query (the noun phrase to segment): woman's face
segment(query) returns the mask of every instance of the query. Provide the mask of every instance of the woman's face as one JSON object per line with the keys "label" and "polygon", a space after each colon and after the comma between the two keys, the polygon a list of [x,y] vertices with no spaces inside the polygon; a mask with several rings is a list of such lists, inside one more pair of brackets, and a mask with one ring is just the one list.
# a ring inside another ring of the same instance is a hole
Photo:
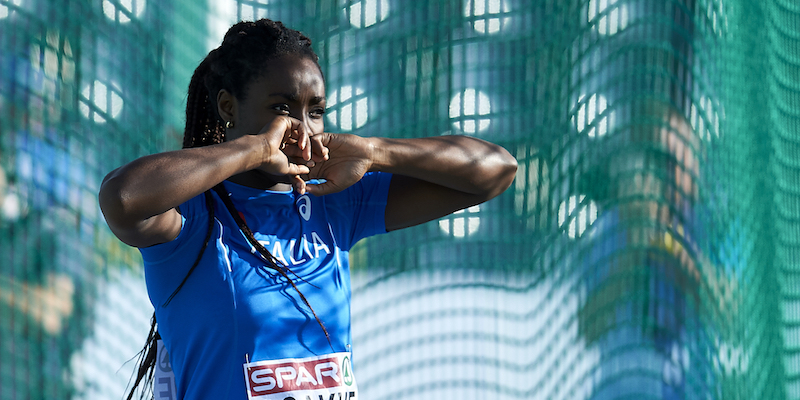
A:
{"label": "woman's face", "polygon": [[247,86],[245,95],[235,98],[223,90],[218,97],[218,106],[224,119],[226,109],[234,125],[226,131],[226,140],[232,140],[247,134],[258,134],[263,127],[279,116],[288,116],[299,120],[310,135],[322,133],[324,128],[323,119],[325,108],[325,90],[323,77],[317,65],[306,57],[288,55],[271,61],[261,76],[253,81]]}

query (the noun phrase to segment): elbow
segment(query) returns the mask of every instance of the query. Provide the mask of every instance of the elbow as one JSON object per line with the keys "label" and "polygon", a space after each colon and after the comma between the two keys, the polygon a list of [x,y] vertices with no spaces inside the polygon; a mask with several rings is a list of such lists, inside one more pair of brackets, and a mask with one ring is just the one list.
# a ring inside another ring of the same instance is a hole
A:
{"label": "elbow", "polygon": [[515,157],[514,157],[503,148],[503,154],[500,162],[497,183],[497,192],[495,196],[505,192],[510,187],[514,180],[518,169],[518,163]]}
{"label": "elbow", "polygon": [[487,153],[479,162],[481,166],[478,173],[473,174],[473,178],[479,179],[475,183],[478,190],[474,193],[479,196],[481,202],[486,201],[498,196],[507,190],[514,181],[518,167],[518,161],[507,150],[497,145],[496,150],[491,153]]}
{"label": "elbow", "polygon": [[115,225],[123,220],[127,209],[129,208],[126,203],[124,193],[123,186],[118,176],[114,176],[114,172],[111,172],[102,182],[98,196],[99,205],[104,216],[109,226]]}

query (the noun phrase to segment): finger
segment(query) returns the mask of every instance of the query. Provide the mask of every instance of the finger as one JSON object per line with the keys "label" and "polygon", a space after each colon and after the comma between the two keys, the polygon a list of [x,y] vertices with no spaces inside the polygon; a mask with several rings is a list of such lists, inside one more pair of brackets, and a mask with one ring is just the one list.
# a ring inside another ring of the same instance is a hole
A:
{"label": "finger", "polygon": [[308,174],[310,171],[309,167],[305,165],[301,165],[293,163],[289,163],[288,168],[288,169],[285,174],[286,175],[292,176],[303,175]]}
{"label": "finger", "polygon": [[296,138],[293,138],[293,135],[302,124],[298,119],[287,116],[283,116],[281,119],[283,122],[282,130],[283,128],[282,140],[281,138],[282,143],[296,143]]}
{"label": "finger", "polygon": [[271,133],[280,133],[284,139],[288,137],[290,132],[298,126],[300,125],[300,121],[296,119],[289,117],[283,117],[277,118],[267,125],[263,126],[259,134]]}
{"label": "finger", "polygon": [[286,156],[291,159],[297,159],[291,161],[297,163],[304,164],[306,160],[303,159],[303,151],[299,149],[299,148],[296,144],[294,145],[290,144],[285,146],[281,149]]}
{"label": "finger", "polygon": [[299,165],[304,165],[310,168],[313,168],[316,164],[316,162],[312,160],[307,161],[301,158],[302,157],[292,156],[288,156],[287,154],[287,158],[288,158],[290,163],[293,163]]}
{"label": "finger", "polygon": [[319,162],[325,161],[319,157],[314,157],[310,160],[303,158],[303,151],[296,146],[292,145],[287,145],[280,150],[284,153],[291,163],[294,163],[300,165],[305,165],[311,167],[315,166]]}
{"label": "finger", "polygon": [[298,136],[297,135],[298,146],[303,152],[302,157],[303,155],[304,160],[311,160],[311,154],[310,135],[308,130],[305,124],[300,124],[297,130]]}
{"label": "finger", "polygon": [[328,180],[322,183],[314,184],[309,184],[305,187],[307,192],[316,196],[321,196],[329,194],[338,192],[342,190],[340,187],[333,182]]}
{"label": "finger", "polygon": [[329,157],[329,151],[328,147],[324,144],[321,136],[317,135],[310,138],[312,154],[311,155],[311,159],[317,162],[326,161]]}
{"label": "finger", "polygon": [[306,193],[306,183],[300,176],[296,175],[291,178],[291,182],[294,189],[297,193],[301,194],[301,195]]}

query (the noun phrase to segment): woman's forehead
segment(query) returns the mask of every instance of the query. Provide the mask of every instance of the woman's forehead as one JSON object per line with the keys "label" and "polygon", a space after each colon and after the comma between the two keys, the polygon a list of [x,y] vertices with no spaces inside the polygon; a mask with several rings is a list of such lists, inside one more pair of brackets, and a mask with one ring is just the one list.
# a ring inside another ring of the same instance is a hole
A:
{"label": "woman's forehead", "polygon": [[261,75],[250,83],[250,90],[268,95],[275,94],[289,95],[293,97],[324,97],[325,93],[324,79],[320,70],[316,63],[306,57],[286,56],[270,60],[264,69]]}

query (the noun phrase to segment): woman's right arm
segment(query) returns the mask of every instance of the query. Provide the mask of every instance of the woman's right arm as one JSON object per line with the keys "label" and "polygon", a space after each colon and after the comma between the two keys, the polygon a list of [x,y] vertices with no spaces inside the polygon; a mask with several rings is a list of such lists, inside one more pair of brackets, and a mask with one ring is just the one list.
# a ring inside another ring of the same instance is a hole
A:
{"label": "woman's right arm", "polygon": [[310,148],[307,134],[302,132],[300,138],[290,138],[290,133],[294,130],[302,131],[295,120],[280,117],[258,135],[246,135],[231,141],[209,146],[179,150],[146,156],[135,160],[109,173],[103,181],[99,195],[100,207],[111,230],[122,241],[134,247],[145,247],[173,240],[181,231],[181,218],[176,209],[179,205],[200,194],[233,175],[254,169],[259,169],[273,174],[294,176],[308,173],[308,167],[291,163],[279,147],[289,141],[303,143],[302,157],[310,160]]}

